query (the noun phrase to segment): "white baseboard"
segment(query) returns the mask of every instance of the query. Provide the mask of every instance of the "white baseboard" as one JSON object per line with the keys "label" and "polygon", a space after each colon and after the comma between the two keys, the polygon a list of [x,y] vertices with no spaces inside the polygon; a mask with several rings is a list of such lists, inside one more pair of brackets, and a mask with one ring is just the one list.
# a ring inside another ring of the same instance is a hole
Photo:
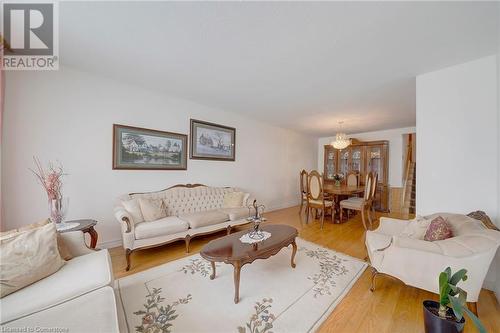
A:
{"label": "white baseboard", "polygon": [[[299,204],[298,202],[294,200],[295,201],[290,201],[282,203],[277,205],[271,206],[267,209],[267,212],[283,209],[291,207],[296,206]],[[265,211],[264,214],[266,213]]]}

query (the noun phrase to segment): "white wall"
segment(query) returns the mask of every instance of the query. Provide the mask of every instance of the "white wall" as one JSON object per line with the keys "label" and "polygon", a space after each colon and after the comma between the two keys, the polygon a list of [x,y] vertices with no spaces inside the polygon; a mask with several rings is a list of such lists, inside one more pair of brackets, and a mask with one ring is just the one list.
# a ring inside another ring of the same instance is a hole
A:
{"label": "white wall", "polygon": [[[496,225],[500,227],[500,183],[499,136],[500,122],[497,102],[498,82],[497,56],[491,56],[423,75],[417,76],[417,192],[417,213],[424,215],[437,212],[446,212],[467,213],[477,210],[483,210],[491,217]],[[485,280],[484,286],[496,291],[498,299],[500,292],[500,254],[498,253]]]}
{"label": "white wall", "polygon": [[[403,134],[411,133],[415,133],[415,127],[393,129],[380,131],[351,134],[347,135],[351,138],[354,138],[363,141],[389,140],[389,186],[394,187],[401,187],[402,185],[403,167],[404,169],[403,160]],[[317,167],[320,172],[323,172],[324,162],[324,144],[330,144],[335,137],[323,137],[318,139],[318,162]]]}
{"label": "white wall", "polygon": [[[498,25],[498,34],[497,67],[497,109],[498,107],[497,118],[498,122],[497,133],[498,146],[500,149],[500,25]],[[500,304],[500,248],[496,253],[495,261],[497,269],[496,272],[496,276],[495,293],[498,301]],[[498,169],[497,174],[498,181],[497,192],[498,199],[497,206],[497,216],[500,216],[500,153],[498,153],[497,160],[497,165]],[[500,18],[500,6],[498,6],[498,14]]]}
{"label": "white wall", "polygon": [[[2,172],[3,214],[3,229],[9,229],[37,221],[47,216],[46,196],[28,169],[33,166],[32,156],[36,154],[42,161],[59,160],[68,174],[65,178],[64,195],[70,198],[69,218],[96,218],[99,222],[97,228],[101,241],[109,244],[120,239],[119,224],[112,216],[113,204],[117,196],[133,191],[159,190],[178,183],[201,183],[217,186],[238,186],[252,193],[271,210],[298,204],[298,175],[301,168],[311,169],[315,166],[317,159],[316,139],[304,136],[292,131],[272,126],[231,113],[218,110],[187,101],[170,98],[161,94],[63,67],[57,72],[11,72],[7,74],[6,97],[4,120]],[[190,117],[236,127],[236,162],[188,160],[188,171],[136,171],[112,170],[112,124],[115,123],[189,134],[189,121]]]}
{"label": "white wall", "polygon": [[498,158],[499,148],[498,141],[496,55],[426,74],[417,77],[417,196],[417,214],[427,214],[442,211],[468,213],[474,210],[483,210],[500,225],[499,217],[497,212],[499,199],[497,191],[498,177]]}

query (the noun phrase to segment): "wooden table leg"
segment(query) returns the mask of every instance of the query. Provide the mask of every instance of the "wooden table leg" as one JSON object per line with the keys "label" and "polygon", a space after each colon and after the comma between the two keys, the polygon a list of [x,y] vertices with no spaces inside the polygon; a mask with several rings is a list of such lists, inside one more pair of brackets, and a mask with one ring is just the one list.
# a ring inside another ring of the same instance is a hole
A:
{"label": "wooden table leg", "polygon": [[233,264],[234,268],[234,283],[235,291],[234,298],[234,302],[236,305],[239,301],[239,293],[240,277],[240,273],[241,267],[239,262]]}
{"label": "wooden table leg", "polygon": [[98,234],[93,227],[90,227],[88,231],[89,235],[90,233],[91,241],[90,248],[95,249],[97,244],[98,236]]}
{"label": "wooden table leg", "polygon": [[216,269],[215,262],[211,261],[212,273],[210,277],[210,278],[212,281],[215,277],[216,273]]}
{"label": "wooden table leg", "polygon": [[336,214],[335,222],[334,223],[338,224],[343,223],[342,219],[340,218],[341,214],[340,201],[344,199],[346,197],[343,195],[335,195],[334,207]]}
{"label": "wooden table leg", "polygon": [[295,240],[291,243],[292,245],[293,250],[292,248],[291,265],[293,269],[294,267],[295,269],[296,265],[294,261],[297,250],[297,246]]}

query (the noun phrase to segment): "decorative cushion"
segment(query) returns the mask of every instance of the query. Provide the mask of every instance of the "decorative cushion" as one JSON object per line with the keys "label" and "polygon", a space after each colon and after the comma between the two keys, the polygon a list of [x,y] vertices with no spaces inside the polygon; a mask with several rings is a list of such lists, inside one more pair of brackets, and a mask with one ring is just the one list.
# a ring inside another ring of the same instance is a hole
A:
{"label": "decorative cushion", "polygon": [[64,261],[60,256],[57,245],[57,232],[54,224],[50,223],[40,227],[29,230],[14,233],[10,233],[0,238],[0,298],[10,294],[50,275],[56,272],[64,265]]}
{"label": "decorative cushion", "polygon": [[223,208],[233,208],[242,207],[243,205],[243,200],[245,196],[245,193],[241,192],[229,192],[224,195],[224,201]]}
{"label": "decorative cushion", "polygon": [[188,223],[175,216],[170,216],[155,221],[147,222],[142,222],[135,225],[135,239],[144,239],[151,238],[164,235],[169,235],[188,230]]}
{"label": "decorative cushion", "polygon": [[[103,249],[92,253],[76,257],[66,263],[59,271],[24,288],[1,299],[0,306],[1,304],[0,319],[2,324],[43,310],[65,302],[105,286],[113,286],[113,275],[111,263],[111,259],[107,250]],[[70,333],[79,331],[77,330]]]}
{"label": "decorative cushion", "polygon": [[137,223],[144,222],[144,218],[141,209],[139,201],[137,198],[136,198],[128,200],[122,201],[122,204],[126,211],[129,213],[133,220],[132,222],[135,224]]}
{"label": "decorative cushion", "polygon": [[218,210],[228,215],[230,221],[234,221],[246,218],[249,216],[249,209],[246,207],[240,207],[236,208],[222,208]]}
{"label": "decorative cushion", "polygon": [[424,236],[424,240],[429,241],[435,241],[444,240],[453,237],[452,229],[449,223],[443,217],[439,216],[432,220]]}
{"label": "decorative cushion", "polygon": [[62,259],[66,261],[70,260],[74,257],[73,255],[66,244],[65,243],[63,238],[58,232],[57,234],[57,239],[58,251]]}
{"label": "decorative cushion", "polygon": [[140,198],[139,201],[140,209],[142,213],[143,217],[146,222],[156,221],[167,216],[166,207],[165,202],[161,199],[146,199]]}
{"label": "decorative cushion", "polygon": [[185,221],[189,224],[190,228],[197,228],[224,222],[228,221],[229,217],[226,213],[218,210],[209,210],[207,211],[198,212],[194,213],[191,213],[179,215],[179,218]]}
{"label": "decorative cushion", "polygon": [[431,222],[431,220],[429,220],[423,217],[419,216],[418,217],[408,223],[408,224],[403,230],[400,234],[399,236],[404,237],[415,239],[424,240],[424,237]]}
{"label": "decorative cushion", "polygon": [[[30,230],[52,223],[48,218],[40,222],[30,224],[17,229],[13,229],[5,232],[0,232],[0,237],[2,237],[20,232]],[[57,234],[57,240],[58,250],[60,255],[65,261],[69,260],[73,258],[73,256],[67,246],[64,242],[64,240],[58,232]]]}
{"label": "decorative cushion", "polygon": [[461,214],[441,212],[441,213],[432,214],[424,217],[427,219],[432,220],[439,216],[443,218],[448,222],[451,227],[454,237],[462,235],[468,234],[475,231],[481,231],[485,230],[485,228],[481,221],[477,220],[465,215]]}

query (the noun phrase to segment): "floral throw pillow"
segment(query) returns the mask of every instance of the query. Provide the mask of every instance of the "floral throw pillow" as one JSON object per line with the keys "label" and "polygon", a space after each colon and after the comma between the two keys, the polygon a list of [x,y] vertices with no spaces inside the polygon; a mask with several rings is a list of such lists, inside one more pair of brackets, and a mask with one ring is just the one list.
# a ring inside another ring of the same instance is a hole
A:
{"label": "floral throw pillow", "polygon": [[424,239],[426,241],[433,241],[444,240],[453,237],[453,235],[451,227],[447,220],[440,216],[439,216],[432,220],[425,234]]}

